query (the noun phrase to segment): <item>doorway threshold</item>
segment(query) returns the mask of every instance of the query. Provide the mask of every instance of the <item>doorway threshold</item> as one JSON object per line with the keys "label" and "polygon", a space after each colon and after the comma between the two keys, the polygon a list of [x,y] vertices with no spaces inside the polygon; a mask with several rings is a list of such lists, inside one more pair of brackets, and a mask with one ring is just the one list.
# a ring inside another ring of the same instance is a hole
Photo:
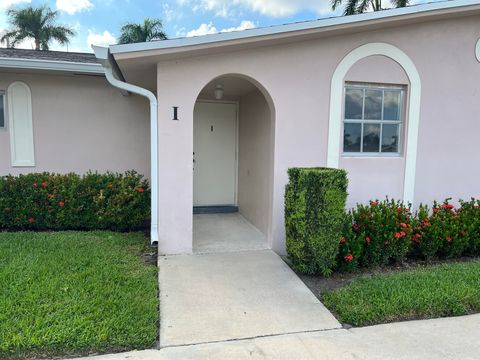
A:
{"label": "doorway threshold", "polygon": [[238,206],[231,205],[228,206],[194,206],[193,209],[193,214],[213,214],[232,213],[236,213],[239,211]]}

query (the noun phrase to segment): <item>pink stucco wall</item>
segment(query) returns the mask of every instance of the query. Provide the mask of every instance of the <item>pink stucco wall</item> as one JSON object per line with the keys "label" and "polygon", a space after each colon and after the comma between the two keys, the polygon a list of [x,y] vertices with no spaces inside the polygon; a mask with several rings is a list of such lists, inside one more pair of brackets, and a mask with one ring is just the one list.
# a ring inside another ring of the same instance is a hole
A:
{"label": "pink stucco wall", "polygon": [[268,103],[258,89],[240,98],[239,106],[239,153],[238,176],[238,203],[240,213],[259,229],[263,234],[267,235],[269,231],[270,221],[271,191],[272,181],[271,177],[272,163],[272,151],[273,123]]}
{"label": "pink stucco wall", "polygon": [[[475,58],[474,47],[480,35],[480,16],[414,24],[388,29],[364,32],[220,54],[176,59],[159,62],[157,69],[159,109],[159,196],[160,248],[166,252],[191,252],[192,225],[192,140],[193,108],[199,92],[210,80],[224,74],[242,74],[255,80],[275,105],[274,169],[271,235],[269,241],[273,249],[280,253],[285,253],[285,238],[283,214],[283,198],[288,168],[294,166],[325,166],[327,156],[330,85],[333,73],[341,60],[352,50],[367,43],[384,42],[401,49],[414,63],[420,75],[422,86],[418,154],[415,179],[415,203],[451,196],[458,197],[480,196],[480,167],[476,165],[476,154],[480,152],[478,112],[480,65]],[[387,192],[396,198],[402,194],[403,173],[402,160],[382,159],[352,159],[341,159],[342,166],[350,170],[352,180],[350,200],[362,201]],[[377,59],[366,60],[361,75],[362,81],[389,82],[393,78],[404,83],[405,77],[393,64]],[[171,121],[171,106],[180,106],[180,121]],[[378,67],[368,65],[369,61],[383,63]],[[352,69],[351,78],[360,76]]]}
{"label": "pink stucco wall", "polygon": [[108,171],[121,172],[133,169],[146,176],[150,177],[150,170],[148,101],[136,96],[125,97],[116,89],[109,85],[103,77],[55,75],[51,74],[22,74],[3,72],[0,77],[0,89],[5,90],[13,81],[22,81],[30,87],[32,96],[32,111],[36,167],[12,167],[10,157],[10,141],[8,128],[0,131],[0,175],[45,171],[63,173],[71,172],[84,173],[90,170],[102,172]]}

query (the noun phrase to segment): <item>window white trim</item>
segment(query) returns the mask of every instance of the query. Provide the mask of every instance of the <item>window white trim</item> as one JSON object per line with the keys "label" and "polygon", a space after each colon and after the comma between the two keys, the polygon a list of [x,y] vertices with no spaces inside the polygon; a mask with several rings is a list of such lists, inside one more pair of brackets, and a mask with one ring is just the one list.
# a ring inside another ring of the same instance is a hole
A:
{"label": "window white trim", "polygon": [[475,54],[478,61],[480,62],[480,39],[479,39],[476,44],[475,49]]}
{"label": "window white trim", "polygon": [[328,140],[327,166],[337,168],[339,164],[341,149],[342,124],[343,120],[342,111],[343,90],[344,86],[344,79],[349,69],[358,61],[366,57],[377,55],[382,55],[390,58],[403,67],[409,79],[410,87],[407,93],[409,98],[407,111],[408,117],[404,134],[406,134],[405,145],[405,167],[403,200],[407,202],[414,202],[414,196],[416,165],[420,111],[421,89],[421,82],[419,74],[413,62],[403,51],[392,45],[385,43],[369,43],[356,48],[344,57],[337,67],[333,75],[331,83],[331,90]]}
{"label": "window white trim", "polygon": [[0,90],[0,95],[2,98],[0,101],[3,102],[3,113],[4,121],[3,126],[0,126],[0,131],[5,131],[7,128],[7,123],[8,123],[6,107],[7,107],[6,96],[6,91],[2,90]]}
{"label": "window white trim", "polygon": [[31,167],[35,166],[32,115],[32,110],[31,91],[27,84],[20,82],[15,82],[10,84],[7,90],[8,111],[10,139],[11,163],[12,167]]}
{"label": "window white trim", "polygon": [[[402,150],[402,140],[404,132],[405,119],[404,118],[404,110],[405,86],[379,84],[373,83],[349,83],[344,84],[344,92],[343,96],[344,100],[343,115],[341,149],[341,157],[367,156],[374,157],[397,157],[401,156]],[[361,90],[363,94],[362,115],[361,119],[353,119],[346,118],[346,95],[347,89],[356,89]],[[365,119],[365,90],[377,90],[382,91],[381,119]],[[345,124],[360,124],[362,128],[360,151],[345,151],[344,146]],[[378,151],[363,151],[363,143],[364,139],[363,134],[363,126],[370,123],[371,124],[380,124],[379,147]],[[384,91],[388,91],[390,90],[398,91],[400,95],[398,113],[398,120],[384,120]],[[389,124],[398,126],[398,138],[397,151],[393,152],[386,152],[382,151],[383,139],[382,135],[383,125],[387,125]]]}

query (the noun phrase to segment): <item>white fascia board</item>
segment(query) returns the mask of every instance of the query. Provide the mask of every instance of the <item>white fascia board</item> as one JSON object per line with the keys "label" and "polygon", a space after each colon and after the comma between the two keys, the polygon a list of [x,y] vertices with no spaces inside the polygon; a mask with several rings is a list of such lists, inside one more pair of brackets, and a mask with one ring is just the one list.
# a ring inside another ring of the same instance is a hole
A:
{"label": "white fascia board", "polygon": [[387,19],[402,16],[429,12],[439,10],[452,10],[458,8],[477,5],[480,5],[480,0],[450,0],[417,5],[408,6],[403,8],[397,8],[380,11],[348,16],[342,16],[303,22],[260,28],[214,34],[194,37],[129,44],[110,45],[110,53],[115,54],[142,51],[167,49],[199,45],[204,45],[213,43],[252,38],[271,35],[279,35],[291,32],[325,28],[342,25],[355,24],[376,20]]}
{"label": "white fascia board", "polygon": [[41,60],[37,59],[8,58],[0,58],[0,68],[12,68],[27,69],[38,70],[59,71],[77,73],[104,74],[104,70],[101,64],[91,63],[68,62],[64,61]]}

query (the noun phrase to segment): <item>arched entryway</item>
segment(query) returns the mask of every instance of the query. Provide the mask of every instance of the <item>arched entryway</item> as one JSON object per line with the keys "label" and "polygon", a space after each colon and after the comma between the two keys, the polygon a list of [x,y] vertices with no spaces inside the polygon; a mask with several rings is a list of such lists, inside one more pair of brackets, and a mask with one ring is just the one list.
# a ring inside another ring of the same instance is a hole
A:
{"label": "arched entryway", "polygon": [[270,97],[264,88],[254,80],[246,76],[235,74],[230,74],[217,77],[211,81],[200,91],[195,104],[193,120],[193,204],[194,208],[193,231],[193,252],[234,251],[269,248],[271,228],[272,210],[274,122],[274,108]]}

